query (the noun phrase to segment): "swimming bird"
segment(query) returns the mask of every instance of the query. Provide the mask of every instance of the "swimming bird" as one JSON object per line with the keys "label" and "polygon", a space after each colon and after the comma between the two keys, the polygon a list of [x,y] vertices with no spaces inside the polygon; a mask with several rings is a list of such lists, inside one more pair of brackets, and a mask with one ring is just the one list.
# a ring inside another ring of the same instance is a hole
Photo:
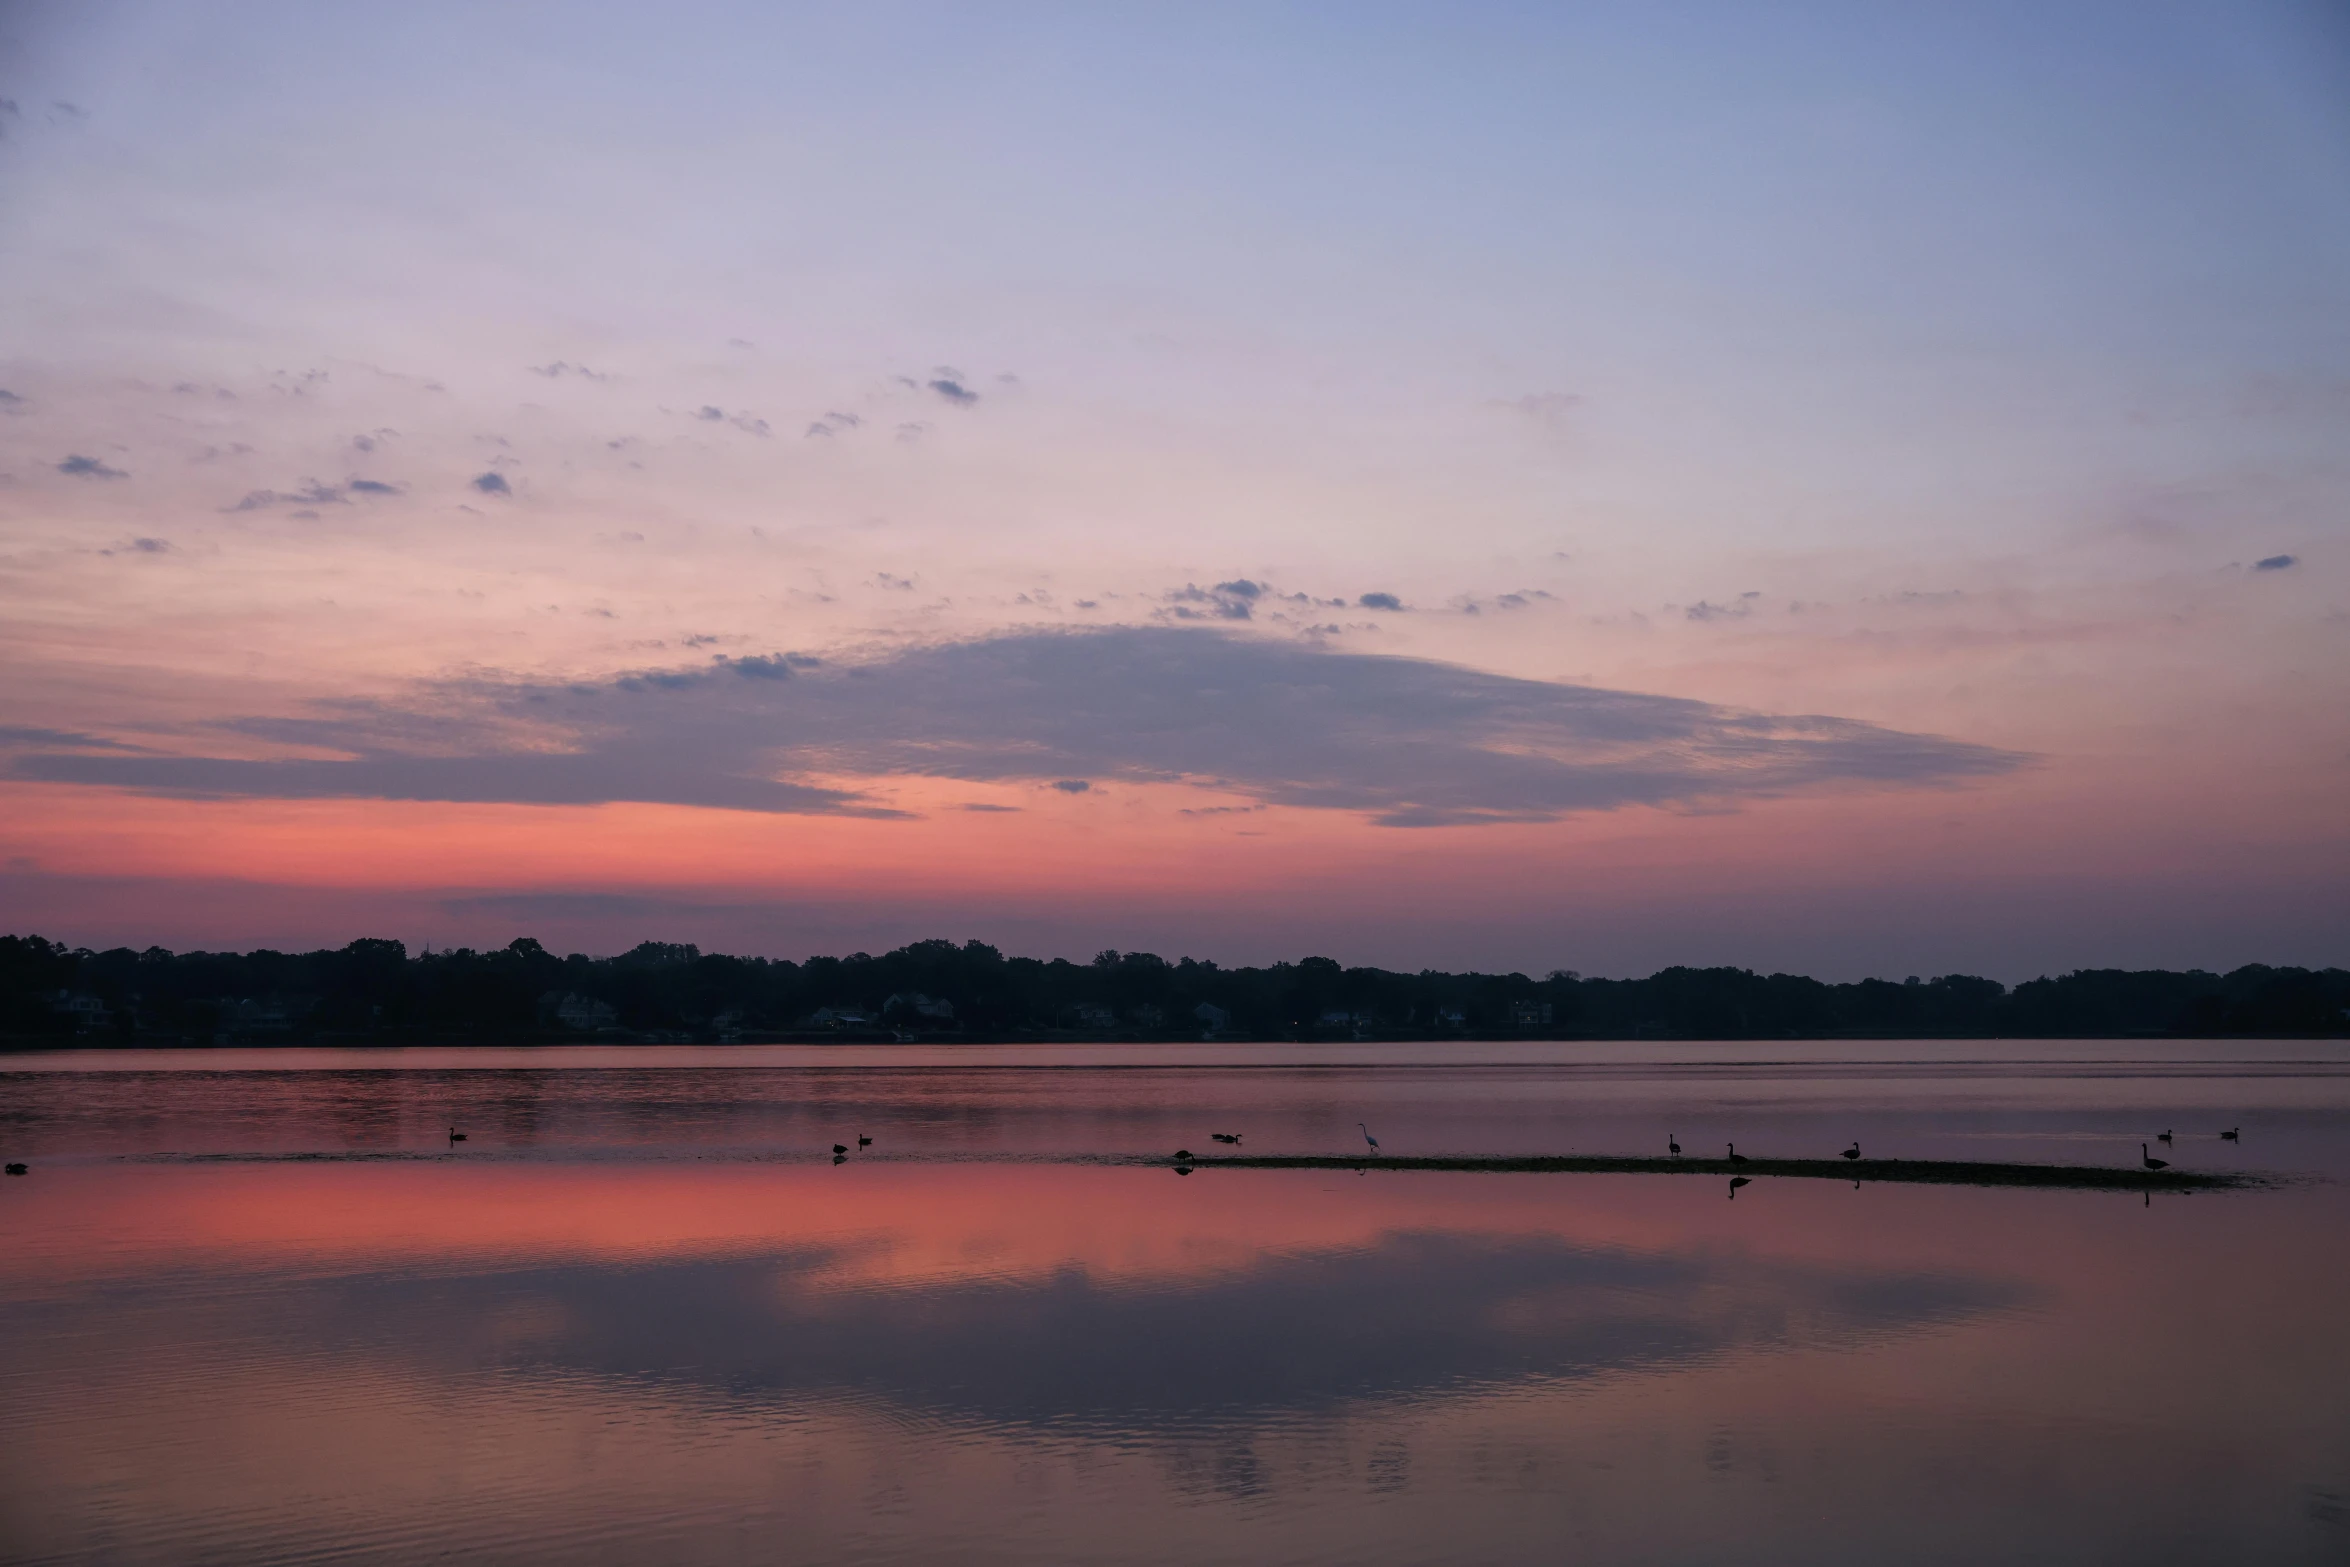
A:
{"label": "swimming bird", "polygon": [[1242,1141],[1241,1134],[1212,1133],[1210,1137],[1217,1142],[1234,1145],[1238,1145]]}
{"label": "swimming bird", "polygon": [[452,1126],[448,1133],[448,1139],[450,1143],[467,1140],[467,1134],[458,1131]]}
{"label": "swimming bird", "polygon": [[2168,1168],[2168,1161],[2155,1158],[2151,1156],[2146,1143],[2142,1142],[2141,1147],[2143,1167],[2150,1171],[2157,1171]]}
{"label": "swimming bird", "polygon": [[1734,1143],[1729,1143],[1727,1156],[1728,1162],[1739,1163],[1747,1162],[1747,1157],[1736,1153]]}
{"label": "swimming bird", "polygon": [[13,1176],[20,1176],[27,1173],[28,1166],[21,1162],[11,1162],[5,1165],[5,1174]]}
{"label": "swimming bird", "polygon": [[1841,1152],[1841,1157],[1850,1160],[1858,1160],[1861,1156],[1860,1147],[1856,1140],[1851,1147]]}
{"label": "swimming bird", "polygon": [[1677,1158],[1681,1156],[1682,1149],[1675,1135],[1668,1133],[1668,1148],[1671,1156]]}
{"label": "swimming bird", "polygon": [[1365,1123],[1358,1122],[1370,1151],[1373,1155],[1377,1155],[1381,1149],[1378,1140],[1369,1132]]}
{"label": "swimming bird", "polygon": [[2221,1140],[2234,1141],[2239,1141],[2239,1134],[2240,1128],[2231,1128],[2220,1133]]}
{"label": "swimming bird", "polygon": [[848,1151],[846,1145],[836,1143],[832,1145],[832,1152],[837,1156],[845,1155]]}
{"label": "swimming bird", "polygon": [[1734,1176],[1729,1183],[1729,1195],[1734,1201],[1735,1193],[1739,1188],[1750,1184],[1750,1179],[1743,1176]]}
{"label": "swimming bird", "polygon": [[857,1140],[858,1147],[862,1148],[870,1146],[873,1141],[872,1136],[860,1134]]}
{"label": "swimming bird", "polygon": [[2173,1143],[2173,1133],[2171,1129],[2167,1129],[2157,1135],[2157,1139],[2163,1142],[2167,1145]]}
{"label": "swimming bird", "polygon": [[1174,1158],[1180,1163],[1190,1162],[1194,1157],[1189,1149],[1177,1149]]}

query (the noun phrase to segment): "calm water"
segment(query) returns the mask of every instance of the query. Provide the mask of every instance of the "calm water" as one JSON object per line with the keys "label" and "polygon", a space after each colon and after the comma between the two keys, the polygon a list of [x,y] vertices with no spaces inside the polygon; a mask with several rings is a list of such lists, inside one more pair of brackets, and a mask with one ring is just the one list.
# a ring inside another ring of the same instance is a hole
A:
{"label": "calm water", "polygon": [[[1191,1047],[123,1053],[0,1057],[0,1152],[33,1168],[0,1184],[0,1557],[12,1562],[1805,1562],[2346,1562],[2350,1540],[2350,1045],[2012,1042],[1989,1044]],[[1669,1132],[1693,1151],[1820,1156],[1854,1139],[1882,1155],[2126,1164],[2165,1126],[2177,1164],[2286,1175],[2273,1189],[2180,1196],[1758,1180],[1734,1196],[1711,1177],[1171,1169],[1114,1162],[1240,1132],[1250,1153],[1359,1151],[1362,1120],[1390,1153],[1660,1152]]]}

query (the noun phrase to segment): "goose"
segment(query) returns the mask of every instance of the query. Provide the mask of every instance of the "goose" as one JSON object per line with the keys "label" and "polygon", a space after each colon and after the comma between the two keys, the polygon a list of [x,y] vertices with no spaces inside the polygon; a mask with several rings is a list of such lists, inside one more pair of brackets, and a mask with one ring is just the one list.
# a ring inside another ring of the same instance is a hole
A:
{"label": "goose", "polygon": [[1189,1163],[1194,1157],[1191,1151],[1187,1149],[1177,1149],[1174,1158],[1179,1163]]}
{"label": "goose", "polygon": [[856,1141],[859,1148],[869,1147],[873,1141],[872,1136],[860,1134]]}
{"label": "goose", "polygon": [[832,1151],[834,1155],[839,1156],[845,1155],[848,1151],[846,1145],[835,1142],[832,1146]]}
{"label": "goose", "polygon": [[1734,1143],[1729,1143],[1727,1156],[1728,1162],[1737,1163],[1748,1162],[1746,1157],[1736,1153]]}
{"label": "goose", "polygon": [[1358,1122],[1358,1126],[1362,1131],[1370,1152],[1374,1155],[1379,1154],[1380,1148],[1378,1140],[1369,1132],[1365,1123]]}
{"label": "goose", "polygon": [[1237,1145],[1242,1141],[1241,1134],[1211,1133],[1212,1139],[1218,1142],[1233,1145]]}
{"label": "goose", "polygon": [[2167,1129],[2157,1135],[2157,1140],[2164,1142],[2167,1145],[2173,1143],[2173,1130]]}
{"label": "goose", "polygon": [[1737,1189],[1750,1184],[1750,1179],[1743,1176],[1734,1176],[1729,1183],[1729,1195],[1734,1200]]}
{"label": "goose", "polygon": [[1682,1149],[1675,1135],[1668,1133],[1668,1148],[1670,1156],[1677,1158],[1681,1156]]}
{"label": "goose", "polygon": [[24,1162],[10,1162],[5,1165],[5,1174],[12,1176],[20,1176],[27,1173],[28,1167]]}
{"label": "goose", "polygon": [[1851,1147],[1841,1152],[1841,1157],[1847,1160],[1858,1160],[1861,1156],[1861,1149],[1856,1139]]}
{"label": "goose", "polygon": [[2142,1142],[2141,1147],[2143,1167],[2149,1171],[2157,1171],[2168,1168],[2168,1161],[2155,1158],[2151,1156],[2146,1143]]}
{"label": "goose", "polygon": [[456,1142],[468,1140],[466,1134],[457,1130],[452,1126],[448,1133],[448,1141],[452,1144]]}
{"label": "goose", "polygon": [[2232,1141],[2239,1141],[2240,1128],[2232,1128],[2219,1133],[2222,1140]]}

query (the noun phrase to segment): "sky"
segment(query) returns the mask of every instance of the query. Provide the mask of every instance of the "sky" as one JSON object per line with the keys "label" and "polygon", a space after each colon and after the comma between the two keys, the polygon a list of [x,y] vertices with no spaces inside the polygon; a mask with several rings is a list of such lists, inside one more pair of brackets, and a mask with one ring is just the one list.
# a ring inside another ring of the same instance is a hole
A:
{"label": "sky", "polygon": [[2350,16],[2328,4],[1056,6],[50,4],[0,3],[0,927],[88,945],[314,948],[361,937],[613,952],[650,938],[796,959],[942,936],[1080,960],[1105,946],[1215,959],[1617,974],[1716,962],[1832,978],[2347,961],[2350,904]]}

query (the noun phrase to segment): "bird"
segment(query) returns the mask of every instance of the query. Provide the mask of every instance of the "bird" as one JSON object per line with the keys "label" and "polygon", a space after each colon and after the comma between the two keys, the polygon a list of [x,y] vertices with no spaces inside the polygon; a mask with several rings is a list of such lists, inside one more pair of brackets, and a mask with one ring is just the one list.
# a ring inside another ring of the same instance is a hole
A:
{"label": "bird", "polygon": [[1681,1156],[1682,1149],[1675,1135],[1668,1133],[1668,1148],[1671,1156],[1677,1158]]}
{"label": "bird", "polygon": [[837,1156],[844,1156],[848,1151],[846,1145],[835,1142],[832,1146],[832,1152]]}
{"label": "bird", "polygon": [[872,1136],[860,1134],[857,1140],[858,1147],[862,1148],[870,1146],[873,1141]]}
{"label": "bird", "polygon": [[2231,1128],[2220,1133],[2221,1140],[2239,1141],[2240,1128]]}
{"label": "bird", "polygon": [[1734,1200],[1737,1189],[1751,1183],[1748,1177],[1738,1176],[1732,1178],[1729,1184],[1729,1195]]}
{"label": "bird", "polygon": [[27,1173],[28,1166],[21,1162],[10,1162],[5,1165],[5,1174],[13,1176],[20,1176]]}
{"label": "bird", "polygon": [[2157,1139],[2163,1142],[2167,1145],[2173,1143],[2173,1130],[2167,1129],[2157,1135]]}
{"label": "bird", "polygon": [[835,1152],[832,1156],[831,1162],[836,1166],[845,1163],[846,1155],[842,1152]]}
{"label": "bird", "polygon": [[449,1129],[448,1138],[450,1143],[467,1140],[467,1134],[456,1130],[453,1126]]}
{"label": "bird", "polygon": [[1241,1134],[1211,1133],[1212,1139],[1221,1143],[1237,1145],[1241,1142]]}
{"label": "bird", "polygon": [[1847,1160],[1858,1160],[1861,1156],[1860,1147],[1856,1140],[1851,1147],[1841,1152],[1841,1157]]}
{"label": "bird", "polygon": [[1369,1132],[1366,1123],[1357,1122],[1362,1131],[1370,1152],[1374,1155],[1379,1154],[1380,1148],[1378,1140]]}
{"label": "bird", "polygon": [[1189,1149],[1178,1149],[1174,1156],[1176,1161],[1180,1163],[1188,1163],[1193,1159],[1193,1155]]}
{"label": "bird", "polygon": [[2150,1171],[2157,1171],[2168,1168],[2168,1161],[2155,1158],[2151,1156],[2146,1143],[2141,1142],[2142,1161],[2144,1168]]}
{"label": "bird", "polygon": [[1734,1143],[1729,1143],[1727,1156],[1728,1162],[1739,1163],[1748,1162],[1746,1156],[1742,1156],[1736,1153]]}

